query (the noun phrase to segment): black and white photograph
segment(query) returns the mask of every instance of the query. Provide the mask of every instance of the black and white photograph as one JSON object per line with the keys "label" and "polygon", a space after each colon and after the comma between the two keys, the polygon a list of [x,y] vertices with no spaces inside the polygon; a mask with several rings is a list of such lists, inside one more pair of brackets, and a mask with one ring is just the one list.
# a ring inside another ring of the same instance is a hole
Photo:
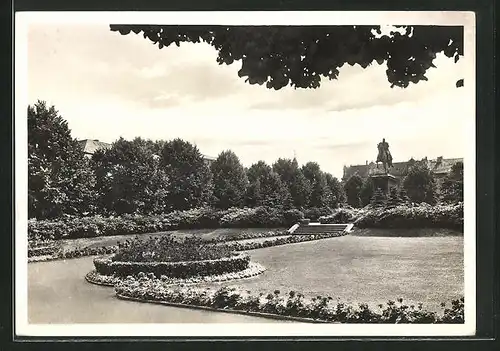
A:
{"label": "black and white photograph", "polygon": [[16,330],[21,336],[469,336],[476,330],[475,251],[475,14],[468,12],[324,12],[213,12],[163,12],[141,13],[117,12],[17,13],[16,18],[16,278]]}

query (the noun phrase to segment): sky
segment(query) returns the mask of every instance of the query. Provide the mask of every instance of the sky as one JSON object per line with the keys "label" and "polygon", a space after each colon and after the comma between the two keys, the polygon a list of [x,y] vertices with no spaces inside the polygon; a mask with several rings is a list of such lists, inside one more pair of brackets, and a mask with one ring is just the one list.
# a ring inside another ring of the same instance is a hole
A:
{"label": "sky", "polygon": [[262,159],[270,164],[279,158],[297,158],[300,164],[310,161],[318,162],[323,170],[341,178],[343,166],[360,164],[376,160],[378,142],[384,137],[388,141],[395,163],[411,158],[464,157],[468,135],[468,110],[463,108],[466,90],[455,88],[455,82],[464,76],[463,61],[457,62],[440,55],[435,61],[436,67],[427,73],[429,80],[405,89],[389,87],[384,67],[375,64],[367,68],[345,66],[340,69],[339,79],[332,81],[322,80],[321,87],[314,90],[295,89],[288,87],[276,91],[257,85],[250,85],[236,75],[241,63],[236,62],[229,66],[216,64],[217,50],[205,44],[186,44],[160,49],[139,35],[131,34],[123,36],[103,24],[31,24],[28,30],[28,104],[34,104],[38,99],[54,106],[67,121],[73,136],[78,139],[96,139],[110,143],[121,137],[131,140],[135,137],[166,140],[180,138],[195,143],[203,154],[216,157],[223,150],[232,149],[246,167]]}

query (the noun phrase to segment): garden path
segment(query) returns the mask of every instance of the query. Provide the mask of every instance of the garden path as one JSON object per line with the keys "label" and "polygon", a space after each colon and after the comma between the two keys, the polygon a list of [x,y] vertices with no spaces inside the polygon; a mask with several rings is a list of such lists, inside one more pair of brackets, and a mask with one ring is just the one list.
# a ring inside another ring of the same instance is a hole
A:
{"label": "garden path", "polygon": [[28,264],[28,320],[30,324],[45,324],[102,323],[249,323],[263,323],[284,322],[276,320],[233,314],[188,309],[127,301],[116,298],[112,288],[94,285],[85,281],[84,277],[93,267],[93,257],[86,257],[77,259],[32,263]]}

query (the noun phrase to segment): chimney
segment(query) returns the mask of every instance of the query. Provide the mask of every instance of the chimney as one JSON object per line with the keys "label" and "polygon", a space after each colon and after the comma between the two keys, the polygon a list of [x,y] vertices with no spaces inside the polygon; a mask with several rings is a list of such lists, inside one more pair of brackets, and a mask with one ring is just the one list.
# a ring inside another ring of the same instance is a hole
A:
{"label": "chimney", "polygon": [[366,165],[368,165],[368,160],[366,160]]}

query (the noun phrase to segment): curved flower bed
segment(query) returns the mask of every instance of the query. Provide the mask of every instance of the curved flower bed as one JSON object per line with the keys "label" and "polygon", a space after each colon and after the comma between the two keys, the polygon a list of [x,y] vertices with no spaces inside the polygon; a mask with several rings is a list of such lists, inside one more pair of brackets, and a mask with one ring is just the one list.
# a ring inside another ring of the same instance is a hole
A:
{"label": "curved flower bed", "polygon": [[[223,282],[231,280],[248,278],[256,276],[264,272],[266,268],[257,263],[250,262],[248,268],[241,271],[221,274],[217,275],[201,276],[196,276],[184,279],[180,278],[173,278],[163,275],[159,278],[164,284],[175,285],[187,285],[203,283],[208,283]],[[107,286],[114,286],[123,282],[123,278],[118,276],[110,275],[103,275],[94,270],[90,272],[86,275],[86,280],[95,284]],[[146,274],[141,272],[137,275],[136,279],[142,279],[146,278],[151,279],[158,279],[151,273]],[[128,280],[136,278],[132,276],[127,276]]]}
{"label": "curved flower bed", "polygon": [[366,304],[361,304],[357,307],[338,302],[329,297],[320,296],[308,298],[301,294],[292,291],[287,295],[281,295],[278,290],[268,294],[253,294],[249,291],[240,290],[235,287],[208,288],[184,286],[174,286],[159,279],[150,279],[146,276],[139,278],[130,277],[115,286],[115,291],[118,297],[133,299],[137,301],[173,304],[179,306],[204,308],[208,307],[216,310],[231,310],[236,312],[245,313],[251,312],[306,319],[313,321],[351,323],[464,323],[464,297],[452,301],[451,308],[444,308],[444,303],[442,313],[425,311],[421,304],[417,306],[403,304],[403,298],[396,301],[390,301],[385,305],[379,305],[377,309],[371,308]]}
{"label": "curved flower bed", "polygon": [[140,273],[150,273],[159,278],[163,275],[172,278],[188,278],[198,276],[216,275],[241,271],[248,268],[250,261],[250,257],[245,254],[241,253],[226,257],[210,260],[171,262],[135,262],[113,261],[113,257],[96,258],[94,261],[95,268],[98,273],[104,275],[112,275],[121,277],[125,277],[131,275],[136,275]]}

